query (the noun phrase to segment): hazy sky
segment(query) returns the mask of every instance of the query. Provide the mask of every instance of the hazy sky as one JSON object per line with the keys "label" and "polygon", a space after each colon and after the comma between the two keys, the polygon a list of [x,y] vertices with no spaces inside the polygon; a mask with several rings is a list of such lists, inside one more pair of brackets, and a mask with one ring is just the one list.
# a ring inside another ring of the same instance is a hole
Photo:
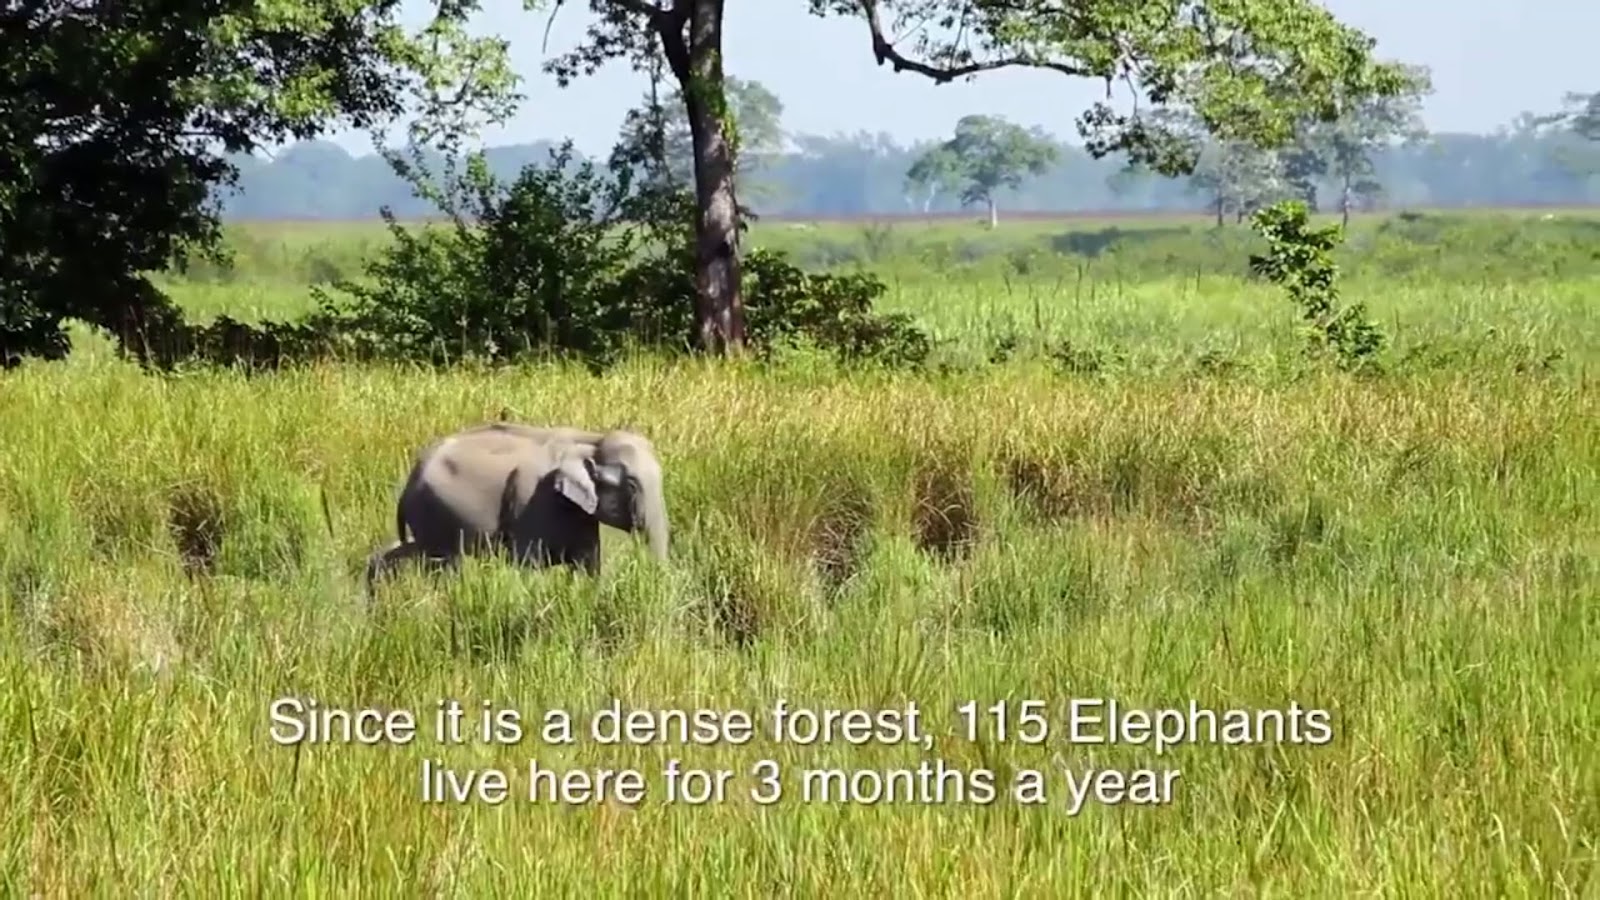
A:
{"label": "hazy sky", "polygon": [[[810,16],[806,0],[732,0],[727,14],[726,65],[732,75],[761,81],[782,99],[787,130],[808,133],[886,131],[903,140],[944,136],[962,114],[977,112],[1001,115],[1026,125],[1037,125],[1076,143],[1075,116],[1104,93],[1102,84],[1046,72],[997,71],[970,82],[937,85],[917,75],[896,73],[873,62],[865,28],[856,20]],[[1376,37],[1378,55],[1431,66],[1436,88],[1424,111],[1433,130],[1488,131],[1509,121],[1524,110],[1553,111],[1568,90],[1600,90],[1600,72],[1589,55],[1600,32],[1600,1],[1586,0],[1324,0],[1336,16]],[[488,0],[480,28],[506,35],[527,98],[512,123],[485,135],[492,145],[571,136],[582,152],[603,153],[613,144],[623,112],[642,97],[646,82],[619,62],[562,90],[541,71],[546,14],[523,12],[520,2]],[[569,0],[550,30],[549,55],[574,47],[591,18],[585,0]],[[426,0],[406,0],[412,15],[429,8]],[[340,139],[354,151],[371,147],[367,140]]]}

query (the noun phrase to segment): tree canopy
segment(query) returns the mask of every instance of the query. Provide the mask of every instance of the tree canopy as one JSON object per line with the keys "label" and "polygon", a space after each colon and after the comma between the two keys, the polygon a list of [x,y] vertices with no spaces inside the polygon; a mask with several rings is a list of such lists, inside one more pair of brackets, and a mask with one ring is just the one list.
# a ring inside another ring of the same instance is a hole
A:
{"label": "tree canopy", "polygon": [[[307,139],[340,125],[377,132],[406,110],[415,113],[411,143],[455,154],[478,122],[502,117],[517,99],[502,39],[467,37],[477,0],[437,0],[430,25],[411,35],[398,22],[400,0],[88,0],[19,0],[0,11],[0,238],[9,251],[0,263],[0,358],[64,354],[63,319],[78,317],[135,341],[148,321],[173,314],[142,274],[216,245],[216,187],[233,181],[235,155],[287,139]],[[1284,144],[1307,119],[1333,121],[1352,101],[1400,92],[1406,83],[1398,67],[1373,60],[1373,42],[1309,0],[1173,0],[1160,4],[1102,0],[806,0],[816,16],[847,16],[859,23],[879,64],[942,83],[1008,67],[1032,67],[1123,86],[1130,109],[1097,102],[1082,114],[1077,127],[1096,157],[1120,151],[1167,174],[1192,171],[1200,143],[1165,129],[1151,109],[1183,107],[1213,136],[1264,145]],[[723,67],[725,0],[588,0],[597,17],[578,47],[546,63],[560,85],[614,60],[672,77],[679,96],[692,164],[696,342],[711,351],[739,350],[744,341],[737,165],[741,144],[734,103],[738,89]]]}
{"label": "tree canopy", "polygon": [[[877,63],[943,83],[1003,68],[1028,67],[1123,85],[1135,103],[1185,106],[1214,135],[1266,145],[1286,144],[1305,120],[1334,120],[1354,98],[1392,95],[1405,87],[1402,71],[1372,58],[1373,40],[1308,0],[1175,0],[1155,5],[1114,0],[807,0],[812,14],[850,17],[862,23]],[[579,47],[546,63],[562,85],[617,59],[649,72],[663,60],[684,96],[693,152],[696,189],[697,318],[702,347],[736,350],[743,342],[743,305],[740,290],[738,214],[723,57],[725,0],[588,0],[596,18]],[[1193,169],[1200,144],[1166,129],[1140,107],[1121,112],[1110,102],[1097,102],[1079,117],[1078,127],[1093,155],[1121,152],[1161,172],[1180,175]],[[904,45],[888,36],[901,33],[915,35]]]}
{"label": "tree canopy", "polygon": [[1430,74],[1422,67],[1404,66],[1405,87],[1393,95],[1360,97],[1346,104],[1338,118],[1329,122],[1310,122],[1300,135],[1287,161],[1290,176],[1311,202],[1315,200],[1311,179],[1329,174],[1340,184],[1339,206],[1346,225],[1357,197],[1372,197],[1382,192],[1382,185],[1375,177],[1375,153],[1394,142],[1410,143],[1422,140],[1427,134],[1421,115],[1422,100],[1432,89]]}
{"label": "tree canopy", "polygon": [[[237,174],[229,157],[280,140],[312,137],[337,124],[373,129],[398,116],[424,83],[463,85],[462,97],[492,115],[509,82],[497,44],[467,37],[461,26],[466,9],[447,9],[420,35],[407,35],[395,21],[400,0],[123,0],[115,3],[23,0],[0,7],[0,247],[0,359],[10,366],[25,356],[61,357],[69,350],[63,320],[75,317],[136,342],[151,322],[174,314],[143,274],[218,247],[215,189]],[[472,69],[449,71],[438,64],[447,57]]]}
{"label": "tree canopy", "polygon": [[1057,159],[1060,153],[1053,140],[1039,129],[1027,129],[998,117],[969,114],[958,121],[952,138],[928,150],[908,170],[907,179],[912,185],[958,192],[963,205],[982,202],[987,205],[990,227],[998,226],[997,193],[1003,188],[1018,189],[1026,176],[1043,174]]}
{"label": "tree canopy", "polygon": [[1558,112],[1542,115],[1525,114],[1520,124],[1523,131],[1553,133],[1567,142],[1558,151],[1565,169],[1570,173],[1586,177],[1600,172],[1600,154],[1592,145],[1600,141],[1600,93],[1568,92],[1563,99],[1563,108]]}
{"label": "tree canopy", "polygon": [[1567,95],[1566,100],[1568,107],[1566,119],[1572,131],[1587,140],[1600,141],[1600,91],[1592,93],[1573,92]]}

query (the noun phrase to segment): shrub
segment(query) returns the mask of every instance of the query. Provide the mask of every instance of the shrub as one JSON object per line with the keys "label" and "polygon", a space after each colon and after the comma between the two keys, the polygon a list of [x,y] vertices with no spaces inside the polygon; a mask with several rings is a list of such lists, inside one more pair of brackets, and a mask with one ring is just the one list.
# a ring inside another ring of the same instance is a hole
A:
{"label": "shrub", "polygon": [[316,290],[327,313],[343,317],[345,329],[381,355],[443,363],[464,359],[503,361],[534,352],[569,354],[604,362],[647,320],[660,319],[678,297],[637,291],[641,234],[637,228],[619,227],[616,190],[587,160],[568,171],[572,151],[569,143],[552,152],[551,166],[527,166],[507,185],[490,173],[481,155],[472,157],[453,187],[466,208],[450,206],[451,224],[412,231],[398,224],[388,208],[382,213],[395,242],[368,262],[365,283],[341,278],[331,286],[351,299],[341,305],[325,290]]}
{"label": "shrub", "polygon": [[[342,304],[320,289],[324,313],[365,350],[381,356],[442,362],[470,358],[499,363],[532,354],[578,357],[598,368],[609,364],[629,345],[677,352],[691,348],[694,283],[691,200],[684,191],[634,180],[632,169],[614,163],[608,175],[587,161],[572,166],[570,142],[554,151],[549,166],[526,166],[509,185],[496,180],[479,155],[436,197],[451,219],[449,226],[412,233],[383,212],[395,242],[366,265],[367,283],[340,279],[333,288],[352,299]],[[744,261],[749,344],[758,352],[792,339],[804,339],[845,359],[916,365],[927,357],[929,338],[904,315],[876,315],[871,308],[887,287],[869,274],[811,275],[773,251],[755,250]]]}
{"label": "shrub", "polygon": [[1257,211],[1252,218],[1252,226],[1268,241],[1268,252],[1250,256],[1250,271],[1279,285],[1303,311],[1309,355],[1319,357],[1330,352],[1341,367],[1352,369],[1372,366],[1384,343],[1384,335],[1376,324],[1366,319],[1364,305],[1358,302],[1341,308],[1338,303],[1337,266],[1331,255],[1343,236],[1340,226],[1310,228],[1307,208],[1302,201],[1284,201]]}

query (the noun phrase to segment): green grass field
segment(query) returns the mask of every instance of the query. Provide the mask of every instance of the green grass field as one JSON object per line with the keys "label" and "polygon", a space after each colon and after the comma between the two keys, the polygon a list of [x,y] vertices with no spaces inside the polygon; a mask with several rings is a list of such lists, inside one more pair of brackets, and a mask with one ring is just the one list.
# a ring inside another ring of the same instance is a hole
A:
{"label": "green grass field", "polygon": [[[1049,335],[1080,352],[921,375],[847,372],[809,357],[778,364],[633,361],[602,377],[554,366],[443,372],[332,364],[268,376],[201,371],[159,379],[96,349],[0,376],[0,723],[0,843],[6,895],[537,895],[854,896],[1600,896],[1600,395],[1600,259],[1594,218],[1462,217],[1443,238],[1406,237],[1364,219],[1348,247],[1346,297],[1363,300],[1393,338],[1390,373],[1358,378],[1298,366],[1294,308],[1269,286],[1248,281],[1232,244],[1204,232],[1097,247],[1100,224],[1021,223],[992,235],[974,227],[758,226],[756,239],[841,266],[867,261],[892,284],[886,306],[917,312],[969,360]],[[365,607],[358,575],[368,553],[391,538],[394,494],[418,445],[504,411],[526,421],[633,427],[651,436],[665,460],[674,557],[663,571],[614,531],[600,579],[473,564],[458,579],[406,577]],[[881,710],[918,703],[931,746],[596,744],[586,718],[615,698],[630,707],[766,711],[772,706]],[[309,309],[309,283],[347,273],[384,238],[375,226],[256,226],[243,231],[240,269],[168,281],[190,310],[263,318]],[[1325,709],[1333,727],[1327,743],[1110,744],[1071,740],[1070,698],[1113,698],[1128,708]],[[274,745],[267,704],[282,696],[417,713],[418,738],[406,746]],[[807,770],[914,770],[925,761],[993,776],[994,801],[839,803],[806,794]],[[636,769],[649,787],[642,803],[530,802],[528,765],[552,769]],[[453,769],[504,769],[512,796],[501,804],[423,802],[423,760]],[[1072,801],[1096,770],[1151,771],[1173,789],[1164,803]],[[958,706],[1036,700],[1050,717],[1049,740],[1024,744],[1031,720],[968,735]],[[664,767],[731,771],[722,803],[667,803]],[[523,711],[521,741],[488,745],[471,733],[484,702]],[[432,718],[443,697],[466,705],[466,741],[436,744]],[[1046,802],[1021,804],[1010,787],[1025,770],[1043,773]],[[543,741],[548,709],[573,713],[575,743]],[[782,768],[783,797],[763,805],[764,776],[763,759]]]}

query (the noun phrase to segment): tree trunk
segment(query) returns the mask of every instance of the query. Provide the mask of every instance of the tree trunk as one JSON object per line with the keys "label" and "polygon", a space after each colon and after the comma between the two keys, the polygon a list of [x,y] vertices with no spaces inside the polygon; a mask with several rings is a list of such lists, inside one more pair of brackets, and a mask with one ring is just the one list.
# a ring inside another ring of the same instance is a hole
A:
{"label": "tree trunk", "polygon": [[989,218],[989,225],[990,229],[997,229],[999,220],[998,217],[998,212],[996,200],[991,196],[987,198]]}
{"label": "tree trunk", "polygon": [[1222,229],[1225,225],[1226,200],[1220,195],[1216,198],[1214,206],[1215,212],[1216,228]]}
{"label": "tree trunk", "polygon": [[1347,231],[1350,217],[1352,195],[1351,180],[1348,174],[1344,178],[1341,199],[1342,227]]}
{"label": "tree trunk", "polygon": [[681,26],[662,29],[663,48],[680,85],[689,120],[696,194],[696,340],[702,350],[720,354],[738,353],[746,343],[739,254],[739,225],[734,179],[735,158],[725,125],[726,91],[722,57],[724,0],[694,0],[688,11],[686,42]]}

